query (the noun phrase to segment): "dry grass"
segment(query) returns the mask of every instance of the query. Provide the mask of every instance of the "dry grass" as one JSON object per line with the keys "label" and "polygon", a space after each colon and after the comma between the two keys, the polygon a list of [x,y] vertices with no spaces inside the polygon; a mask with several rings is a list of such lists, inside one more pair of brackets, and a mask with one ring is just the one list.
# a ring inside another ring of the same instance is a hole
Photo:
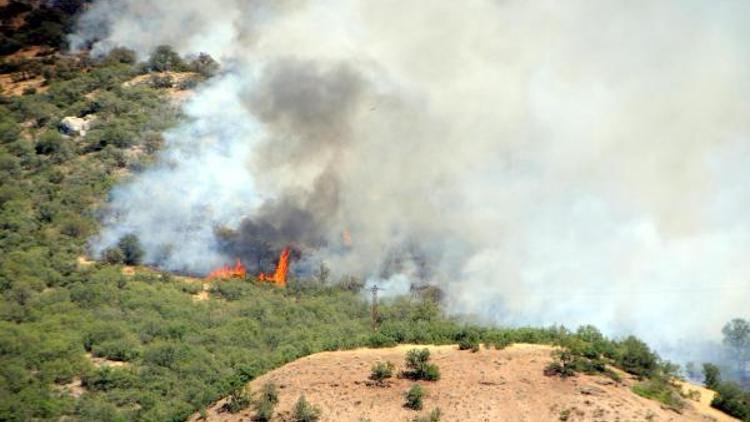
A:
{"label": "dry grass", "polygon": [[[423,382],[427,392],[422,413],[403,408],[403,393],[414,382],[394,377],[390,387],[374,387],[367,380],[371,367],[375,362],[388,360],[396,364],[396,371],[402,370],[404,355],[411,348],[424,346],[403,345],[386,349],[366,349],[320,353],[300,359],[254,380],[249,387],[257,392],[264,383],[271,381],[279,385],[280,399],[278,410],[282,420],[287,418],[298,396],[304,393],[308,400],[323,409],[322,421],[411,421],[416,415],[425,414],[435,407],[441,407],[444,421],[552,421],[564,419],[570,421],[630,421],[634,420],[677,421],[698,421],[717,420],[702,406],[689,407],[680,414],[664,408],[659,403],[637,396],[630,391],[633,380],[626,378],[621,384],[602,377],[581,375],[567,379],[543,376],[543,367],[550,362],[551,347],[536,345],[515,345],[502,350],[482,350],[477,353],[456,350],[457,346],[430,346],[432,361],[440,367],[442,378],[436,382]],[[220,401],[206,412],[209,420],[224,421],[248,420],[253,414],[248,410],[235,415],[217,412],[224,403]]]}
{"label": "dry grass", "polygon": [[40,75],[30,79],[19,81],[13,81],[15,74],[2,74],[0,77],[0,88],[2,88],[2,94],[10,96],[21,96],[27,88],[32,88],[37,90],[37,92],[44,92],[47,88],[47,86],[43,86],[44,82],[44,78]]}
{"label": "dry grass", "polygon": [[97,367],[107,367],[105,366],[114,367],[125,367],[130,365],[130,363],[121,361],[112,360],[100,357],[95,357],[90,353],[86,353],[86,357]]}

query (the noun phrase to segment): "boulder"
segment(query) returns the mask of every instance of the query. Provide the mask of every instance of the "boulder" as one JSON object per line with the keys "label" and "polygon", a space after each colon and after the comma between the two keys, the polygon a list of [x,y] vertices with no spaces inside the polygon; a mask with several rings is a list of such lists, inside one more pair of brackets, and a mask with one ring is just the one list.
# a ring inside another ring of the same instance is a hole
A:
{"label": "boulder", "polygon": [[59,126],[59,130],[64,134],[71,136],[85,136],[86,132],[90,128],[91,118],[81,118],[73,116],[68,116],[63,118],[60,122]]}

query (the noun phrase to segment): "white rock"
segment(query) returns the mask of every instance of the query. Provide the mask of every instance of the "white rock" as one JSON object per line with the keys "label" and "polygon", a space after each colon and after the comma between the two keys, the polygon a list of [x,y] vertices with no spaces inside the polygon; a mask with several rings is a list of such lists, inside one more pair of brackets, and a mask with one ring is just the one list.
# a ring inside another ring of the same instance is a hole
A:
{"label": "white rock", "polygon": [[82,118],[71,116],[67,116],[62,119],[59,125],[59,128],[62,133],[73,136],[85,136],[86,132],[90,127],[90,124],[93,119],[88,117],[86,118]]}

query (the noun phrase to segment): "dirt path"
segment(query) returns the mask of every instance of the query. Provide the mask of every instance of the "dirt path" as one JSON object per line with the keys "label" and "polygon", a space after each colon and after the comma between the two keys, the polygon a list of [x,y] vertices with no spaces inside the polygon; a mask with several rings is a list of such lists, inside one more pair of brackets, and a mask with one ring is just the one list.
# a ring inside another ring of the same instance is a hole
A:
{"label": "dirt path", "polygon": [[[425,415],[435,407],[440,407],[443,421],[559,421],[690,421],[733,420],[719,418],[701,403],[690,404],[682,414],[663,408],[659,403],[637,396],[630,391],[631,379],[618,384],[604,377],[580,375],[566,380],[543,375],[543,368],[550,360],[551,347],[534,345],[515,345],[502,350],[482,350],[477,353],[457,350],[456,346],[430,346],[432,361],[440,367],[442,377],[439,382],[422,382],[427,391],[423,411],[418,412],[404,408],[403,393],[413,384],[410,380],[394,378],[389,388],[368,386],[369,369],[377,361],[388,360],[396,364],[397,371],[403,370],[404,356],[409,349],[422,346],[401,346],[385,349],[363,349],[315,354],[298,360],[254,380],[250,385],[252,391],[258,391],[265,382],[274,381],[280,388],[279,420],[286,420],[298,396],[304,393],[308,401],[322,408],[322,421],[412,421],[415,416]],[[253,415],[250,410],[234,415],[219,412],[224,402],[220,401],[207,412],[209,420],[222,421],[248,420]]]}

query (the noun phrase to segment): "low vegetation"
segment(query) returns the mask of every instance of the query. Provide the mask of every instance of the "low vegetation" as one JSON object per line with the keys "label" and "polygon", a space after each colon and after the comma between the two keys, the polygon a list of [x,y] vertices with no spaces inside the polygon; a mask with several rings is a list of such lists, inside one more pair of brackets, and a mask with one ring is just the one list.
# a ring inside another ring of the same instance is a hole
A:
{"label": "low vegetation", "polygon": [[438,366],[429,362],[430,356],[430,351],[426,348],[421,349],[413,349],[408,351],[406,355],[405,362],[406,369],[403,373],[404,377],[414,380],[436,381],[440,379],[440,374]]}
{"label": "low vegetation", "polygon": [[370,379],[381,385],[383,385],[387,379],[391,378],[393,375],[394,363],[387,361],[385,362],[378,362],[373,365],[371,369]]}
{"label": "low vegetation", "polygon": [[224,410],[230,413],[237,413],[249,407],[251,403],[251,395],[249,391],[247,391],[246,387],[238,387],[230,394],[224,407]]}
{"label": "low vegetation", "polygon": [[298,399],[293,409],[291,418],[293,422],[315,422],[319,420],[321,415],[321,410],[316,406],[309,404],[303,394]]}
{"label": "low vegetation", "polygon": [[271,382],[264,384],[259,396],[254,403],[255,408],[255,412],[254,420],[262,422],[267,422],[272,420],[275,408],[279,401],[278,390],[275,384]]}
{"label": "low vegetation", "polygon": [[439,422],[442,416],[442,412],[441,412],[440,408],[435,408],[427,415],[419,416],[414,418],[412,422]]}
{"label": "low vegetation", "polygon": [[404,394],[405,402],[404,406],[410,409],[415,410],[422,410],[423,406],[423,398],[425,394],[423,387],[419,384],[415,384]]}
{"label": "low vegetation", "polygon": [[718,366],[710,363],[703,364],[704,384],[716,392],[715,396],[711,403],[711,406],[720,410],[743,421],[750,421],[750,391],[742,387],[739,383],[732,381],[722,381],[721,372]]}

